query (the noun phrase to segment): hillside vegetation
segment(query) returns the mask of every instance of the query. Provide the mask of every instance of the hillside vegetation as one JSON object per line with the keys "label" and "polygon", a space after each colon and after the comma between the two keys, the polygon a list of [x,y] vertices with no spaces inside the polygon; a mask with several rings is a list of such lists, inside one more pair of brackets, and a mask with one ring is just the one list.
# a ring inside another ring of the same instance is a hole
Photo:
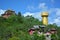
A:
{"label": "hillside vegetation", "polygon": [[[42,25],[42,21],[40,21],[37,19],[31,16],[27,16],[25,17],[22,15],[21,15],[20,11],[18,14],[14,15],[12,15],[8,18],[7,19],[2,17],[1,15],[0,18],[0,40],[45,40],[44,37],[38,37],[37,35],[33,35],[32,38],[30,34],[29,36],[28,29],[30,29],[32,27],[34,26],[32,25]],[[56,28],[57,30],[58,37],[60,37],[60,33],[59,35],[60,31],[60,27],[59,27],[55,24],[50,24],[46,27],[46,31],[48,28]]]}

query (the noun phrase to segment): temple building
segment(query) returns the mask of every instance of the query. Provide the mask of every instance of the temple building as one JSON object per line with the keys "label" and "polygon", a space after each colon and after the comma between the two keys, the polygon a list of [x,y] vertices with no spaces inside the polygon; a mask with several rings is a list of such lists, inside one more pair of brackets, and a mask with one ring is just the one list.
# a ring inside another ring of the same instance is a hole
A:
{"label": "temple building", "polygon": [[11,10],[6,10],[4,14],[2,14],[2,17],[7,18],[12,15],[14,14],[15,16],[15,11]]}

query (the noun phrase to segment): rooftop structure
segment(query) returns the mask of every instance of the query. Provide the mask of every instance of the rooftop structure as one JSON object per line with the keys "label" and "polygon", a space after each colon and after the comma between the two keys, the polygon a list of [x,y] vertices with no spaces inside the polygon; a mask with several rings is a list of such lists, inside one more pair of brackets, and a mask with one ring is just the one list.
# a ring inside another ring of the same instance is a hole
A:
{"label": "rooftop structure", "polygon": [[2,14],[2,17],[7,18],[11,15],[16,13],[14,12],[16,11],[10,10],[6,10],[4,14]]}

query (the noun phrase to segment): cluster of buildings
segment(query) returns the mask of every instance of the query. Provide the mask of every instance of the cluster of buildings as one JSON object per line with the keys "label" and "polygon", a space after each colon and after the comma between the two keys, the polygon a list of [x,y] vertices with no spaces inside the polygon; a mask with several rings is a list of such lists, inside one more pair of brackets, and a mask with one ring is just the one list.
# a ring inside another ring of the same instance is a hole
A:
{"label": "cluster of buildings", "polygon": [[[29,30],[29,34],[32,35],[33,35],[37,28],[37,33],[40,35],[44,34],[46,36],[46,40],[51,40],[51,34],[56,34],[57,32],[58,31],[54,28],[49,29],[51,30],[48,29],[45,33],[44,30],[44,29],[48,24],[48,12],[42,12],[41,17],[42,17],[42,21],[43,25],[35,25]],[[42,29],[42,31],[39,30]],[[49,30],[49,31],[48,32],[48,30]]]}

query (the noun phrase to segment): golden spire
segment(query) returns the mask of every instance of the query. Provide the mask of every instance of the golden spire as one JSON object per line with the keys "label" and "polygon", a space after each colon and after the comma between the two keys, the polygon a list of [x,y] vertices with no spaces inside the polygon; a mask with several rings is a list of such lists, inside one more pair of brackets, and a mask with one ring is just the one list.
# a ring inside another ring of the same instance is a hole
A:
{"label": "golden spire", "polygon": [[44,25],[48,25],[48,12],[42,12],[41,17],[42,15],[42,21]]}

